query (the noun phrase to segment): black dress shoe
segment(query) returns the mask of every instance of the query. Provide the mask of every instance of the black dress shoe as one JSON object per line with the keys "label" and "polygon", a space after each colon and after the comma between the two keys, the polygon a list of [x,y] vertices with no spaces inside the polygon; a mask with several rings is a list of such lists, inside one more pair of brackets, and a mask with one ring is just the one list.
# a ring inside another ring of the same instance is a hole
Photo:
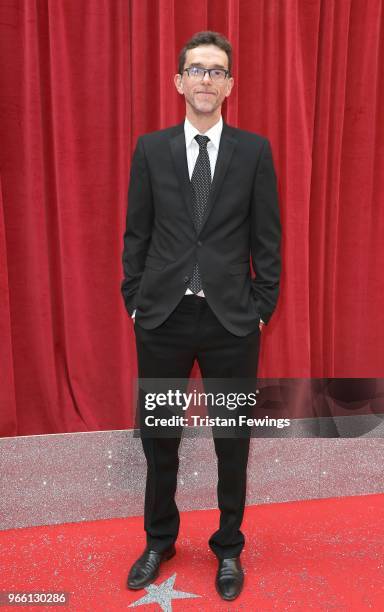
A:
{"label": "black dress shoe", "polygon": [[127,585],[129,589],[138,590],[153,582],[157,578],[161,562],[169,559],[176,554],[175,546],[171,545],[168,549],[160,553],[156,551],[146,548],[142,555],[136,561],[131,568],[128,576]]}
{"label": "black dress shoe", "polygon": [[244,580],[244,575],[239,556],[234,558],[228,558],[219,560],[219,566],[215,583],[218,594],[225,600],[232,600],[238,597],[242,589]]}

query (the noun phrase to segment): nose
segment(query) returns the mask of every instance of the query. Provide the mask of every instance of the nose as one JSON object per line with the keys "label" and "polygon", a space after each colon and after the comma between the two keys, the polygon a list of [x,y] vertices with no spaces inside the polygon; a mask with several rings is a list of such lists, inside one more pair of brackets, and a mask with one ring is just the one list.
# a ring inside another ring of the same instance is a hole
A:
{"label": "nose", "polygon": [[208,72],[205,72],[204,76],[202,80],[204,81],[202,82],[210,82],[211,80],[210,76]]}

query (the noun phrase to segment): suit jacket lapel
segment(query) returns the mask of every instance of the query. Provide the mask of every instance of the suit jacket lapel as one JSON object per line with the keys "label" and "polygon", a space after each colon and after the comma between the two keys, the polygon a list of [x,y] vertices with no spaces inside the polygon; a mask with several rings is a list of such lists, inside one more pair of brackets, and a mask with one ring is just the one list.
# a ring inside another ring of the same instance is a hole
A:
{"label": "suit jacket lapel", "polygon": [[184,122],[177,126],[178,133],[170,139],[170,144],[177,175],[182,193],[188,210],[191,217],[192,225],[194,228],[194,215],[192,199],[192,190],[189,176],[186,152],[186,147],[184,129]]}
{"label": "suit jacket lapel", "polygon": [[[201,232],[213,208],[224,179],[226,173],[230,164],[231,158],[237,141],[232,135],[230,127],[224,122],[219,148],[214,175],[206,208],[199,234]],[[194,215],[192,197],[192,189],[189,177],[184,130],[184,122],[177,126],[177,132],[175,136],[171,137],[170,144],[173,158],[181,190],[194,228]]]}
{"label": "suit jacket lapel", "polygon": [[212,211],[227,171],[229,167],[233,152],[235,148],[237,141],[232,135],[230,127],[224,122],[219,147],[218,156],[216,162],[215,170],[209,196],[200,231],[201,232],[208,218]]}

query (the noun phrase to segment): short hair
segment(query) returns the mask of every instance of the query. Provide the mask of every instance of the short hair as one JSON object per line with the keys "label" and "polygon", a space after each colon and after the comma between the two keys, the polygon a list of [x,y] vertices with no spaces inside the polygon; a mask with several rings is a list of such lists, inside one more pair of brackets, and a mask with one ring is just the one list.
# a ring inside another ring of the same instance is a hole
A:
{"label": "short hair", "polygon": [[228,60],[228,66],[229,74],[231,74],[232,62],[232,47],[229,41],[222,34],[211,31],[202,31],[194,34],[187,42],[180,52],[178,60],[178,74],[183,74],[187,51],[202,45],[214,45],[223,50],[227,54]]}

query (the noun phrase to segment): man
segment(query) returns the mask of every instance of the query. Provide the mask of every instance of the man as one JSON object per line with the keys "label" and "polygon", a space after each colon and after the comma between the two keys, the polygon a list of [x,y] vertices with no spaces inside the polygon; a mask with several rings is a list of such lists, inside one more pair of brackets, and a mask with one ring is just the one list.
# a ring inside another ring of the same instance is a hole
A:
{"label": "man", "polygon": [[[278,298],[280,271],[280,225],[275,173],[269,141],[262,136],[231,127],[222,121],[221,106],[232,90],[234,81],[231,75],[232,49],[226,38],[214,32],[200,32],[193,37],[180,52],[178,73],[174,79],[177,91],[186,99],[186,119],[179,125],[142,136],[138,140],[132,161],[123,257],[124,278],[121,288],[127,310],[134,319],[139,378],[188,378],[196,358],[203,378],[256,378],[260,332],[272,315]],[[161,563],[174,555],[180,520],[175,500],[180,438],[147,438],[141,437],[147,464],[147,476],[144,516],[147,547],[128,573],[128,588],[140,589],[156,579]],[[244,545],[244,536],[240,530],[244,510],[249,438],[213,438],[218,462],[218,503],[220,511],[220,526],[208,542],[218,561],[216,588],[222,599],[233,600],[242,592],[243,576],[240,555]],[[253,280],[250,271],[250,255],[256,276]]]}

